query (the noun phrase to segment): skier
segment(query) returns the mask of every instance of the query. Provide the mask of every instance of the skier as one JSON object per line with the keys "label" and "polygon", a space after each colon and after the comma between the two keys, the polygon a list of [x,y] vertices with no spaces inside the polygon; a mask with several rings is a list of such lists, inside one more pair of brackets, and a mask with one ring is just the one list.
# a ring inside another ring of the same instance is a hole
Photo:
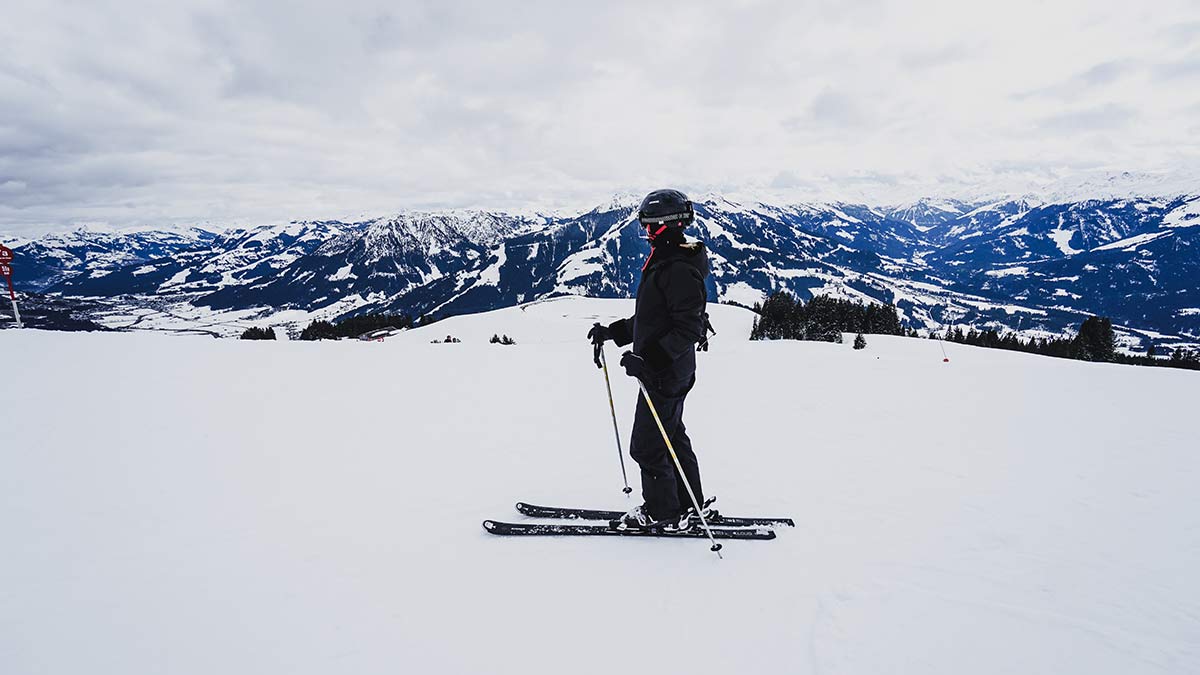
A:
{"label": "skier", "polygon": [[[693,205],[684,194],[675,190],[657,190],[646,196],[638,211],[639,223],[645,228],[651,251],[643,266],[633,316],[605,326],[597,324],[587,334],[595,345],[611,339],[619,346],[632,345],[619,362],[628,375],[643,381],[699,504],[704,503],[697,461],[682,419],[685,398],[695,383],[696,345],[705,340],[707,323],[705,278],[710,274],[706,250],[702,242],[688,242],[682,230],[695,219]],[[643,503],[620,517],[618,529],[685,530],[694,511],[685,485],[679,478],[665,442],[644,398],[639,396],[631,435],[630,454],[640,467]]]}

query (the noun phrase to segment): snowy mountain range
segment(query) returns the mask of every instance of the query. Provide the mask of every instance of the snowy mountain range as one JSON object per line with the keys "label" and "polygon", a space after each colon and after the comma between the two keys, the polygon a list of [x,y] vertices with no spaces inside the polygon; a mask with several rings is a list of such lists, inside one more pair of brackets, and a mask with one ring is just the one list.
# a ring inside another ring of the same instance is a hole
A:
{"label": "snowy mountain range", "polygon": [[[707,243],[713,266],[709,292],[712,299],[749,305],[778,289],[897,304],[908,323],[923,329],[962,323],[1030,333],[1060,333],[1094,312],[1112,317],[1130,339],[1193,342],[1200,338],[1200,195],[1041,202],[1022,197],[975,202],[931,199],[890,207],[832,202],[779,205],[737,201],[713,194],[697,201],[697,223],[689,233]],[[18,288],[101,304],[96,320],[108,326],[181,326],[198,322],[222,326],[221,335],[256,322],[294,327],[313,318],[336,318],[371,310],[440,316],[493,309],[560,295],[627,297],[634,292],[647,247],[633,221],[636,199],[624,197],[574,216],[532,216],[485,212],[407,213],[359,222],[318,221],[215,232],[197,229],[174,232],[101,233],[82,231],[16,243]]]}

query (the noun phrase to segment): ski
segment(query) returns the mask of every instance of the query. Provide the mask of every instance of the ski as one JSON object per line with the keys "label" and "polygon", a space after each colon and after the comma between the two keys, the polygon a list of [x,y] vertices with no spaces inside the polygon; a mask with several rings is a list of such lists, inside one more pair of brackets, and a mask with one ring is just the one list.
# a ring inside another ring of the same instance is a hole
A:
{"label": "ski", "polygon": [[[515,505],[518,512],[529,517],[597,521],[611,521],[621,517],[622,512],[618,511],[542,506],[519,502]],[[778,525],[794,527],[794,521],[790,518],[776,517],[741,517],[725,516],[714,510],[712,515],[708,517],[709,524],[714,526],[733,527],[748,527]],[[692,516],[692,524],[699,524],[699,517]],[[706,500],[706,506],[714,500]]]}
{"label": "ski", "polygon": [[[612,529],[608,525],[511,523],[485,520],[482,525],[485,530],[491,534],[503,536],[620,536],[674,538],[706,538],[706,534],[702,529],[696,528],[675,532]],[[715,539],[759,540],[771,540],[775,538],[775,532],[765,527],[755,529],[745,528],[721,528],[713,527],[712,534]]]}

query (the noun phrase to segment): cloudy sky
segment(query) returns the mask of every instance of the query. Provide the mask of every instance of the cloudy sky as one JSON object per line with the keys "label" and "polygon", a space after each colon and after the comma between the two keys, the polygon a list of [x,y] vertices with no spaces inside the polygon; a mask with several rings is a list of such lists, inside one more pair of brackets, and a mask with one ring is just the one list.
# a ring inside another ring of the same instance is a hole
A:
{"label": "cloudy sky", "polygon": [[0,27],[0,231],[29,234],[87,223],[128,225],[235,224],[372,215],[413,208],[571,209],[661,187],[790,198],[837,196],[886,203],[927,194],[955,195],[1019,190],[1053,180],[1113,171],[1192,174],[1200,163],[1200,1],[1065,0],[988,2],[888,0],[692,2],[357,2],[127,2],[48,0],[7,4]]}

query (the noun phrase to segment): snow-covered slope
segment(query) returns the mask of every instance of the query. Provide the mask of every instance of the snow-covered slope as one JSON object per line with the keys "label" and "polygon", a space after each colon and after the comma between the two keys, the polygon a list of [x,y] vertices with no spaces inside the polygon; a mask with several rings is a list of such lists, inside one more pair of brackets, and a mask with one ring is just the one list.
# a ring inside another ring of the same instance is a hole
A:
{"label": "snow-covered slope", "polygon": [[[993,673],[1186,674],[1200,670],[1200,517],[1194,490],[1200,469],[1193,426],[1194,372],[1102,365],[949,345],[950,364],[930,341],[869,336],[866,351],[827,343],[747,342],[749,317],[739,309],[715,308],[718,334],[701,364],[686,416],[709,490],[728,513],[794,516],[798,524],[771,542],[730,542],[718,561],[700,540],[499,539],[482,532],[482,518],[517,518],[513,501],[624,508],[604,386],[583,335],[590,323],[630,313],[630,301],[563,299],[439,322],[384,342],[273,343],[125,334],[0,331],[6,383],[0,391],[0,534],[0,652],[4,673],[242,674],[281,673],[770,673],[987,675]],[[615,370],[613,387],[623,435],[628,433],[635,387]],[[487,344],[492,332],[516,337],[514,347]],[[430,345],[449,331],[464,342]]]}

